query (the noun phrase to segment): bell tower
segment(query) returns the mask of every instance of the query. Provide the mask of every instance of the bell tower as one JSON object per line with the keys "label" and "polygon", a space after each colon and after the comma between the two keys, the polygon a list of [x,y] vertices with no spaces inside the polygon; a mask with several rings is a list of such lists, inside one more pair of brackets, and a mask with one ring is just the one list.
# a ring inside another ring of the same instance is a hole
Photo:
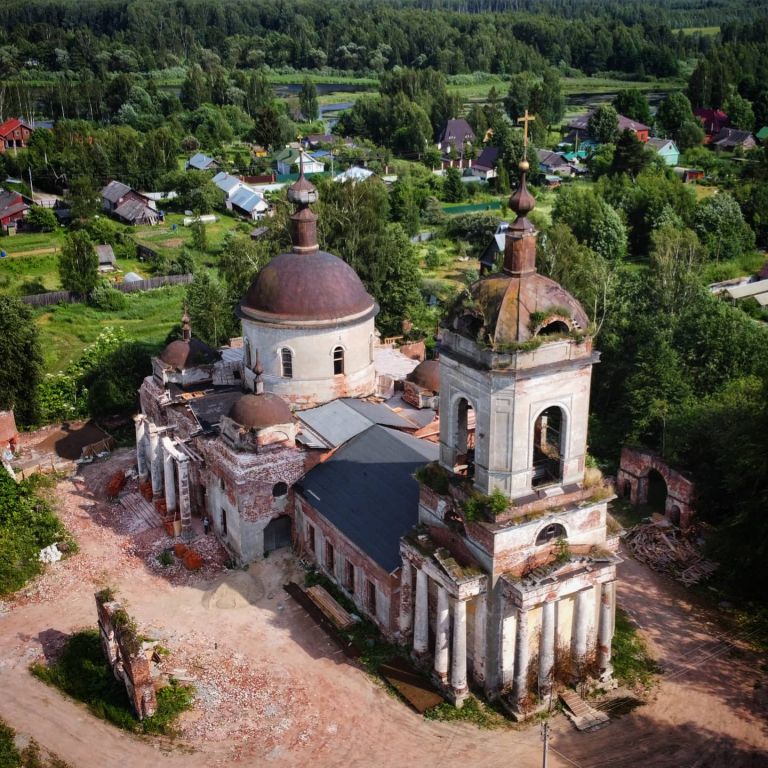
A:
{"label": "bell tower", "polygon": [[[555,495],[575,489],[582,483],[585,466],[591,369],[599,356],[593,352],[588,319],[580,303],[556,282],[536,272],[536,229],[527,216],[535,208],[535,200],[527,187],[528,161],[520,162],[520,185],[509,201],[516,218],[507,231],[503,267],[499,273],[485,275],[466,291],[443,322],[440,362],[441,392],[440,463],[446,470],[471,477],[476,490],[487,495],[497,488],[513,501]],[[524,117],[527,145],[527,122],[533,118]]]}

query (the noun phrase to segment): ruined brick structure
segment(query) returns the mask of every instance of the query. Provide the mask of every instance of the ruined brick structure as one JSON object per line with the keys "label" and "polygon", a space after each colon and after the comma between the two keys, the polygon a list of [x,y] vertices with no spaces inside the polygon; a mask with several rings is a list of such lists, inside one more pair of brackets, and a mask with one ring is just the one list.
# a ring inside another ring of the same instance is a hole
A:
{"label": "ruined brick structure", "polygon": [[134,712],[139,719],[153,716],[157,710],[157,702],[155,688],[151,678],[149,662],[130,619],[119,602],[109,599],[109,595],[99,592],[95,596],[102,649],[116,679],[124,683],[128,697]]}
{"label": "ruined brick structure", "polygon": [[681,472],[670,467],[662,458],[652,451],[625,446],[622,450],[619,472],[617,474],[617,490],[621,496],[628,497],[631,504],[636,505],[648,503],[650,477],[652,472],[656,472],[665,485],[664,514],[673,523],[684,529],[691,524],[695,511],[695,486],[691,479]]}

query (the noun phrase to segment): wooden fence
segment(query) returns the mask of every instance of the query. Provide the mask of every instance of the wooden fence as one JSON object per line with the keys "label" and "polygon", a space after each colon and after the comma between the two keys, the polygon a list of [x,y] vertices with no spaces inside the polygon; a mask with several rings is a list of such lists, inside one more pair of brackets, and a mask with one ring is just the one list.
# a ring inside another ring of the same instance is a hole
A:
{"label": "wooden fence", "polygon": [[[115,288],[125,293],[150,290],[169,285],[190,284],[193,279],[193,274],[160,276],[138,281],[114,284]],[[69,291],[56,291],[20,297],[22,302],[36,307],[42,307],[60,304],[83,303],[87,300],[87,296]]]}

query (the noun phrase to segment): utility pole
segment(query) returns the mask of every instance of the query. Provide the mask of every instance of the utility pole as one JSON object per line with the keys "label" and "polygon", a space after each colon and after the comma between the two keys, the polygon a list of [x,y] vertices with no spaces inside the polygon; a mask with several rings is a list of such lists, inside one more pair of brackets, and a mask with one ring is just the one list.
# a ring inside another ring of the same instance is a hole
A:
{"label": "utility pole", "polygon": [[543,751],[542,768],[548,768],[548,751],[549,729],[549,721],[547,718],[542,724],[542,729]]}

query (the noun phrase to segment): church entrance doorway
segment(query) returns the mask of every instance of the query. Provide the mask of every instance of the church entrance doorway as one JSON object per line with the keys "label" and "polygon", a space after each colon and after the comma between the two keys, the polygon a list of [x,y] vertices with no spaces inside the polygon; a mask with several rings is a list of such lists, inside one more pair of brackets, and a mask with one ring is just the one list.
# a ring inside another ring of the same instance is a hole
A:
{"label": "church entrance doorway", "polygon": [[287,515],[283,515],[274,519],[268,524],[264,530],[264,555],[277,549],[291,545],[292,541],[291,532],[291,518]]}
{"label": "church entrance doorway", "polygon": [[558,406],[551,406],[541,413],[537,419],[534,426],[533,471],[533,488],[556,483],[562,481],[562,461],[564,449],[564,422],[563,411]]}

